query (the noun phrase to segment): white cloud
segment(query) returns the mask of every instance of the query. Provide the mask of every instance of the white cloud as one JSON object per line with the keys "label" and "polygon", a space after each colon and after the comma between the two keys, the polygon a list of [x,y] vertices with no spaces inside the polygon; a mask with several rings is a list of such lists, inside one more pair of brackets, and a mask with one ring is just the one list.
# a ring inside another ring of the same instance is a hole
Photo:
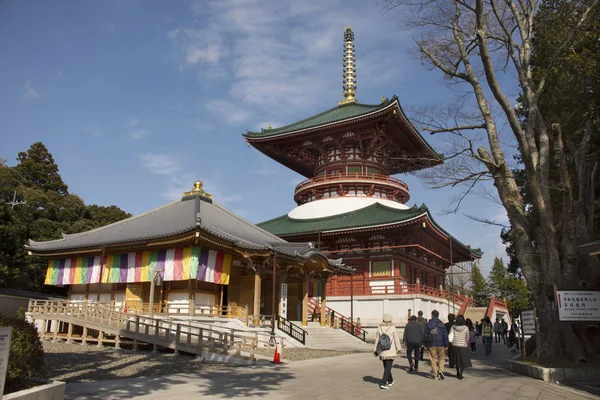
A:
{"label": "white cloud", "polygon": [[96,138],[101,136],[101,132],[100,128],[98,124],[93,123],[84,127],[84,131],[91,135],[91,136]]}
{"label": "white cloud", "polygon": [[32,80],[28,80],[25,84],[21,89],[21,93],[23,97],[29,100],[34,100],[42,96],[42,93],[36,91],[32,84]]}
{"label": "white cloud", "polygon": [[490,248],[481,250],[485,251],[481,261],[482,272],[486,277],[489,272],[491,268],[496,257],[501,258],[505,260],[505,266],[508,258],[506,251],[506,246],[499,237],[494,246]]}
{"label": "white cloud", "polygon": [[209,45],[209,46],[202,48],[192,46],[188,47],[185,51],[186,55],[186,62],[189,64],[196,64],[200,62],[206,62],[217,63],[220,58],[220,47],[217,45]]}
{"label": "white cloud", "polygon": [[[357,46],[358,76],[371,76],[397,76],[398,60],[387,55],[375,54],[384,41],[393,46],[398,46],[399,41],[410,40],[410,36],[383,33],[379,30],[373,30],[372,21],[381,17],[378,7],[365,7],[358,1],[351,6],[340,0],[317,2],[237,0],[233,1],[199,0],[192,3],[193,23],[168,32],[180,69],[192,68],[198,72],[198,81],[204,88],[217,82],[229,85],[226,96],[219,101],[229,101],[235,105],[233,114],[245,113],[245,115],[225,117],[226,122],[236,125],[249,118],[250,109],[257,115],[269,115],[285,120],[286,114],[296,113],[298,109],[312,109],[317,104],[323,104],[323,99],[330,99],[332,108],[342,97],[341,78],[343,29],[350,22],[358,36]],[[372,78],[372,83],[382,84],[381,79]],[[367,18],[368,12],[374,18]]]}
{"label": "white cloud", "polygon": [[175,174],[181,170],[181,165],[178,159],[175,155],[168,153],[164,154],[158,153],[145,153],[139,155],[141,165],[153,174],[166,175],[171,175]]}
{"label": "white cloud", "polygon": [[138,129],[136,130],[135,130],[130,133],[130,137],[137,140],[141,139],[149,134],[149,132],[145,129]]}
{"label": "white cloud", "polygon": [[216,99],[210,101],[205,104],[205,108],[223,119],[230,125],[237,125],[248,122],[253,117],[253,113],[246,109],[241,108],[230,101],[226,100]]}
{"label": "white cloud", "polygon": [[138,126],[140,123],[139,119],[134,117],[132,117],[127,120],[125,124],[126,127],[130,128]]}

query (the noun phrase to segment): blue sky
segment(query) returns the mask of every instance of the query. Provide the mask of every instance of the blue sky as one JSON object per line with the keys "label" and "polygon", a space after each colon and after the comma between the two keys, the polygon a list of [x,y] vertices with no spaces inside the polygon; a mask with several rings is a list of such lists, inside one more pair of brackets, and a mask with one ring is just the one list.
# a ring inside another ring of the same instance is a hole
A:
{"label": "blue sky", "polygon": [[[40,140],[50,149],[71,192],[80,195],[88,204],[115,205],[136,215],[178,197],[199,178],[214,199],[255,223],[284,214],[294,208],[293,189],[303,178],[247,146],[240,134],[269,125],[282,126],[333,107],[342,99],[341,81],[343,30],[349,24],[355,33],[359,103],[378,104],[383,96],[398,95],[405,110],[431,102],[451,100],[454,95],[437,71],[427,71],[415,57],[411,33],[403,30],[397,18],[382,13],[376,2],[331,0],[289,1],[216,0],[212,1],[28,1],[0,0],[0,156],[14,166],[17,153]],[[457,214],[442,215],[458,192],[448,189],[431,191],[414,175],[397,176],[409,185],[412,197],[408,205],[426,203],[439,223],[459,239],[486,252],[482,267],[487,270],[494,256],[505,256],[499,237],[499,228],[472,221],[463,213],[505,221],[503,209],[478,197],[469,197]],[[435,149],[442,153],[446,142],[441,138],[425,136]]]}

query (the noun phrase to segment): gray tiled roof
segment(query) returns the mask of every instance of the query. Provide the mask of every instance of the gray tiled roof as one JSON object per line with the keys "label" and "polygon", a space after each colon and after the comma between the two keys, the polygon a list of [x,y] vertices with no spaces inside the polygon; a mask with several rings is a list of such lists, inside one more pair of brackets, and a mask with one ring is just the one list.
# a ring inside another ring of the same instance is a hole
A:
{"label": "gray tiled roof", "polygon": [[[166,238],[199,230],[234,244],[241,248],[249,250],[272,250],[280,254],[294,257],[307,258],[320,252],[308,243],[290,243],[264,230],[230,211],[218,203],[201,200],[198,196],[182,200],[177,200],[139,215],[96,229],[76,234],[69,235],[63,234],[63,239],[41,242],[29,241],[28,249],[34,253],[40,253],[57,251],[98,248],[103,246],[129,243]],[[328,263],[339,268],[346,269],[339,261],[327,259]]]}

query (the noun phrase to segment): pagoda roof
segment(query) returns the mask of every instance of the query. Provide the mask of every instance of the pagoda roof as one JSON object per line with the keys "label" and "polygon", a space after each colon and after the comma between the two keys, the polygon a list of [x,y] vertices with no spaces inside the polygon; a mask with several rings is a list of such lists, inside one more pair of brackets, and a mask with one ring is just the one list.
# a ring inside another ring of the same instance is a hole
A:
{"label": "pagoda roof", "polygon": [[[297,159],[289,159],[278,150],[277,146],[286,144],[291,140],[313,140],[314,135],[325,134],[337,129],[352,128],[358,125],[383,120],[390,126],[394,126],[388,133],[391,142],[398,153],[396,157],[407,158],[416,157],[412,161],[390,167],[390,174],[401,173],[430,167],[443,163],[443,156],[437,153],[410,122],[400,105],[399,98],[395,95],[390,99],[384,99],[381,104],[371,105],[354,102],[339,105],[323,112],[297,122],[278,128],[263,129],[259,132],[248,131],[243,135],[247,142],[268,156],[306,177],[311,177],[314,169],[304,162]],[[402,155],[405,150],[408,154]]]}
{"label": "pagoda roof", "polygon": [[48,256],[52,253],[99,250],[106,248],[133,245],[144,245],[148,242],[180,236],[187,233],[200,232],[225,242],[243,251],[272,252],[293,258],[307,259],[314,255],[319,255],[325,258],[329,265],[345,272],[346,267],[338,260],[332,260],[325,257],[310,243],[291,243],[268,232],[237,215],[216,202],[207,201],[196,195],[183,198],[143,213],[109,225],[77,234],[64,234],[62,239],[39,242],[30,240],[27,249],[35,254]]}
{"label": "pagoda roof", "polygon": [[381,229],[401,224],[406,225],[417,224],[424,218],[428,220],[435,230],[446,238],[452,238],[453,242],[475,258],[480,258],[483,254],[480,249],[473,249],[469,246],[462,243],[452,236],[435,222],[425,204],[419,207],[415,206],[407,209],[401,209],[389,207],[377,202],[369,206],[345,213],[314,219],[292,219],[287,214],[258,224],[262,228],[281,237],[299,236],[319,233],[323,235],[335,234],[345,231],[361,231],[375,229]]}
{"label": "pagoda roof", "polygon": [[279,128],[263,129],[259,132],[248,132],[243,136],[247,138],[263,138],[276,136],[287,133],[291,133],[317,127],[325,126],[325,125],[346,120],[351,118],[363,116],[383,109],[390,105],[396,96],[392,100],[376,105],[372,105],[357,103],[352,103],[342,104],[318,114],[288,125]]}

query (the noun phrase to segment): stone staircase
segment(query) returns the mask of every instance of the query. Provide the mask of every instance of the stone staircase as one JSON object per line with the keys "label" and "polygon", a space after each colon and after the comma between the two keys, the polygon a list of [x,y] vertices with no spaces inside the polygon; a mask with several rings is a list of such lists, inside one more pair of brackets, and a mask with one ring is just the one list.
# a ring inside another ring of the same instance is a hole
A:
{"label": "stone staircase", "polygon": [[361,351],[368,352],[372,351],[372,344],[368,344],[363,342],[359,339],[344,331],[339,329],[335,329],[327,327],[321,327],[318,322],[309,322],[307,326],[302,328],[308,333],[306,343],[306,348],[311,348],[331,350]]}

